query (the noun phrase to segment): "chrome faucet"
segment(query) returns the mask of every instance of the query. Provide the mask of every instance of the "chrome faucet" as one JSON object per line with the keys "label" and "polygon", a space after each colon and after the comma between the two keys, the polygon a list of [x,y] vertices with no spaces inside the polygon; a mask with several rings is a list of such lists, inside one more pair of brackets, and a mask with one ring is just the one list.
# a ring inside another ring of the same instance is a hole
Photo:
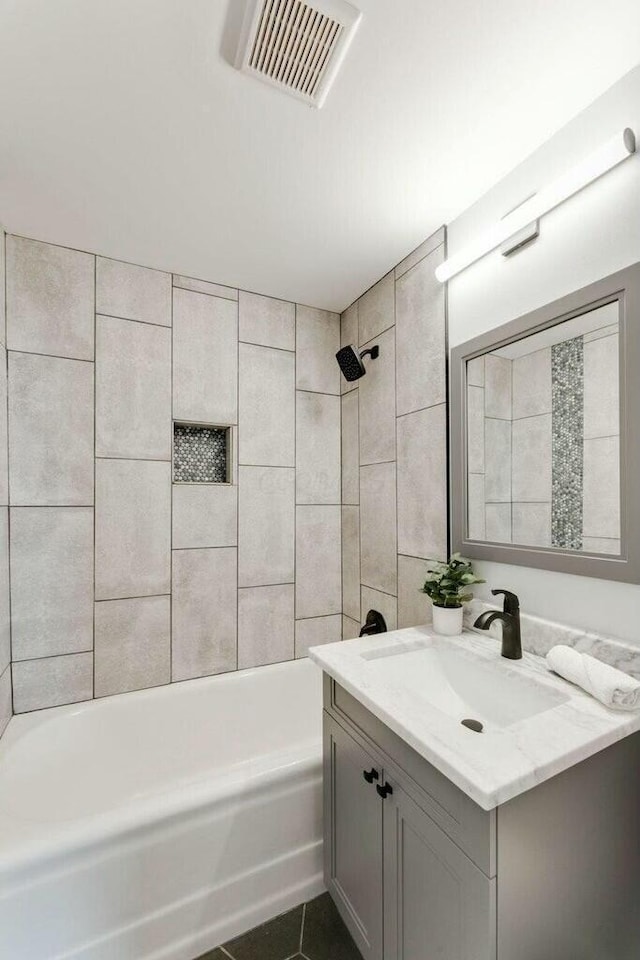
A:
{"label": "chrome faucet", "polygon": [[504,595],[504,606],[503,611],[487,611],[481,614],[474,623],[474,627],[488,631],[491,624],[496,620],[500,620],[502,624],[502,643],[501,656],[510,659],[522,659],[519,604],[518,597],[510,591],[499,589],[491,590],[493,595]]}

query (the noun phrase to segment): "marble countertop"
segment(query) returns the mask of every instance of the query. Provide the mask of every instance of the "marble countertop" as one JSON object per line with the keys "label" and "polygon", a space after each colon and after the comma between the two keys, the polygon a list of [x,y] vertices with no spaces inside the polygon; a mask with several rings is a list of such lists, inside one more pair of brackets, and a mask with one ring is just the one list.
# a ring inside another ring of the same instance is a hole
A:
{"label": "marble countertop", "polygon": [[[310,648],[309,655],[313,661],[423,757],[484,809],[490,810],[589,757],[640,728],[640,712],[618,712],[605,707],[581,690],[549,671],[544,658],[525,652],[521,661],[508,661],[500,656],[500,644],[495,638],[469,631],[452,638],[436,637],[429,626],[404,629],[371,637],[327,644]],[[361,656],[394,646],[432,644],[449,644],[463,655],[501,672],[517,686],[527,681],[562,695],[562,701],[537,714],[502,727],[488,725],[481,735],[468,730],[456,719],[438,709],[413,691],[385,676],[385,671],[370,665],[378,661]]]}

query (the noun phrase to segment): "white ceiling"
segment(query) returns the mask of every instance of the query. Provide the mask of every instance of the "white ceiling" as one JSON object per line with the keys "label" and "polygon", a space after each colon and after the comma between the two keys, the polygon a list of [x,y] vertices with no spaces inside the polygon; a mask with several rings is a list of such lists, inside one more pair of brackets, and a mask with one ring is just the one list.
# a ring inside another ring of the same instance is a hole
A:
{"label": "white ceiling", "polygon": [[363,22],[324,108],[318,112],[230,67],[243,0],[0,0],[0,218],[7,230],[340,311],[442,223],[450,221],[571,118],[636,64],[640,55],[640,2],[631,0],[360,0]]}

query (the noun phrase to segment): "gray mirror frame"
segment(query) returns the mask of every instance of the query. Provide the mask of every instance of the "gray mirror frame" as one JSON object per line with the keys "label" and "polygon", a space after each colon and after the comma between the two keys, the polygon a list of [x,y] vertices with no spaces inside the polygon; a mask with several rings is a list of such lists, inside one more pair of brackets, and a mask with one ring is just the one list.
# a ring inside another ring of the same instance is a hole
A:
{"label": "gray mirror frame", "polygon": [[[450,355],[451,467],[450,501],[452,548],[472,559],[482,559],[610,580],[640,584],[640,262],[520,317],[454,348]],[[620,437],[621,441],[620,490],[622,552],[619,557],[573,552],[557,548],[531,547],[472,540],[467,537],[467,403],[467,361],[580,314],[615,301],[619,304],[620,342]]]}

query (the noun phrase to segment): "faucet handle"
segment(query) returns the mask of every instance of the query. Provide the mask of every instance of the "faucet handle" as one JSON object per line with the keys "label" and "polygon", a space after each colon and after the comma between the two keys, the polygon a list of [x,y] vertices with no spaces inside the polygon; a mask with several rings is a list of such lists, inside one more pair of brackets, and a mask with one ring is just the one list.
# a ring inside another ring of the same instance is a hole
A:
{"label": "faucet handle", "polygon": [[519,613],[519,599],[515,593],[502,589],[492,589],[491,593],[495,596],[500,595],[504,595],[504,604],[503,609],[505,613],[512,615]]}

